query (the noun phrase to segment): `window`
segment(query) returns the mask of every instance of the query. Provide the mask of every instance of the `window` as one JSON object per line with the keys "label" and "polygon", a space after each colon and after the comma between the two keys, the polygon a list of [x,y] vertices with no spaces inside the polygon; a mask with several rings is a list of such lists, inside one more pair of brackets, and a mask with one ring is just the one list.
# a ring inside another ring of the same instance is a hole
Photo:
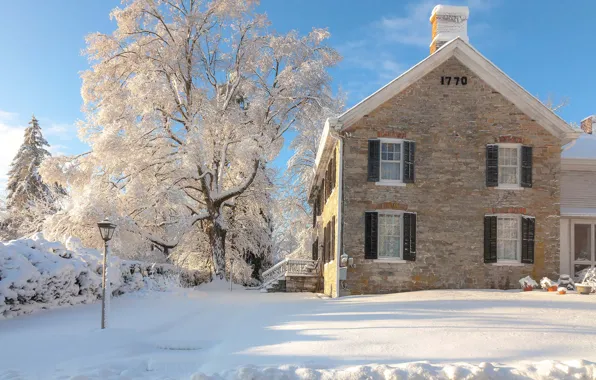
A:
{"label": "window", "polygon": [[368,176],[368,181],[383,184],[389,184],[414,183],[414,165],[415,143],[411,141],[396,139],[376,139],[369,141]]}
{"label": "window", "polygon": [[486,186],[493,187],[508,189],[532,188],[532,147],[508,143],[506,144],[493,144],[487,145],[486,158]]}
{"label": "window", "polygon": [[373,211],[365,213],[365,259],[391,259],[411,261],[415,261],[416,257],[416,213],[388,210],[386,211]]}
{"label": "window", "polygon": [[401,180],[401,143],[381,142],[381,180],[388,180],[397,181]]}
{"label": "window", "polygon": [[511,261],[520,262],[520,237],[519,216],[515,215],[513,216],[498,216],[497,221],[497,261]]}
{"label": "window", "polygon": [[573,253],[572,260],[573,276],[576,281],[582,281],[588,269],[596,267],[596,223],[592,223],[584,221],[578,221],[573,223],[573,236],[572,240],[573,244]]}
{"label": "window", "polygon": [[386,214],[380,213],[378,219],[379,223],[378,230],[379,228],[378,237],[378,258],[394,258],[401,259],[401,215],[395,214]]}
{"label": "window", "polygon": [[520,159],[519,154],[519,147],[499,146],[499,152],[498,156],[499,164],[498,170],[499,176],[499,186],[505,185],[506,186],[519,186],[519,163]]}
{"label": "window", "polygon": [[534,262],[535,226],[535,217],[516,214],[498,214],[496,215],[487,215],[484,219],[484,259],[485,263],[519,263],[530,264]]}

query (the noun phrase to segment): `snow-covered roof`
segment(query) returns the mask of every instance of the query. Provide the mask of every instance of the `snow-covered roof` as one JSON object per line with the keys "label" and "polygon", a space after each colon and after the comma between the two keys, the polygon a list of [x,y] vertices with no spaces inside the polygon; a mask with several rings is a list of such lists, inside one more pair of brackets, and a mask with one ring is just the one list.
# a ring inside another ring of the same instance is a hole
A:
{"label": "snow-covered roof", "polygon": [[588,134],[582,133],[575,141],[570,143],[565,149],[562,153],[562,158],[569,158],[596,159],[596,135],[592,134]]}

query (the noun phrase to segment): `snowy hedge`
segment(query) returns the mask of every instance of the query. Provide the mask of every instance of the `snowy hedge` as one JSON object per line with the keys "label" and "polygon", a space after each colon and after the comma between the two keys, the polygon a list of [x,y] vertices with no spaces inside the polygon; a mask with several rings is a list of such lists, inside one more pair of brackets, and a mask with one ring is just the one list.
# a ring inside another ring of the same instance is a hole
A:
{"label": "snowy hedge", "polygon": [[[22,239],[5,242],[0,242],[0,319],[26,314],[41,309],[48,309],[60,306],[94,302],[101,297],[102,256],[99,251],[82,247],[79,240],[71,238],[67,241],[66,246],[58,242],[46,241],[40,233],[28,239]],[[198,285],[206,280],[196,272],[181,270],[168,264],[152,264],[135,261],[122,260],[112,255],[109,261],[109,277],[113,296],[146,288],[159,289],[174,281],[178,282],[182,286],[189,287]]]}

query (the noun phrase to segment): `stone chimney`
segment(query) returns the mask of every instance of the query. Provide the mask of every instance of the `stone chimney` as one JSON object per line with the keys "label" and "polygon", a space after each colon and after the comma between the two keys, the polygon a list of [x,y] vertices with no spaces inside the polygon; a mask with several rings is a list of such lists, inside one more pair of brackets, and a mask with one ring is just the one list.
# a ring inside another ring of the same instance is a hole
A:
{"label": "stone chimney", "polygon": [[467,22],[469,14],[469,8],[466,6],[458,6],[438,5],[433,8],[430,19],[432,26],[432,41],[430,45],[430,53],[433,53],[446,43],[455,38],[459,37],[468,42],[467,27]]}
{"label": "stone chimney", "polygon": [[581,129],[587,134],[593,134],[593,130],[594,126],[596,123],[596,115],[592,115],[582,120],[580,124]]}

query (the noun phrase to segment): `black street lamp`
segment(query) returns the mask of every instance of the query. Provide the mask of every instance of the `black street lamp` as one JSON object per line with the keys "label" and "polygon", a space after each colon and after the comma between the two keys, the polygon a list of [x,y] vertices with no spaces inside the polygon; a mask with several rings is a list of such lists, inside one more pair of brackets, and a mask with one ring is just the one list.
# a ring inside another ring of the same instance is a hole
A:
{"label": "black street lamp", "polygon": [[107,218],[98,223],[101,236],[104,241],[103,267],[102,280],[102,306],[101,329],[105,329],[107,326],[107,316],[109,312],[111,293],[108,275],[108,269],[107,260],[109,249],[108,243],[112,238],[117,225],[111,222]]}

